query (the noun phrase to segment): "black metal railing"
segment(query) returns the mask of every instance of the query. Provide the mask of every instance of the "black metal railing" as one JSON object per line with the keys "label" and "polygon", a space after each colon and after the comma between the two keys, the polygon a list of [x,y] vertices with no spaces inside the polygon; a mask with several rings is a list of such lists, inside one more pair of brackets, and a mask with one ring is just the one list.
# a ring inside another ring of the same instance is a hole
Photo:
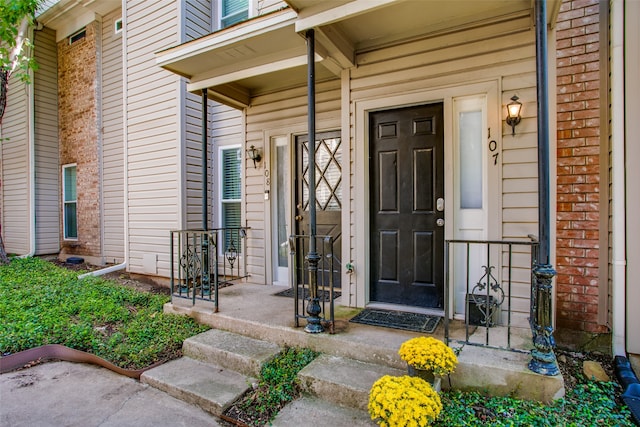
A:
{"label": "black metal railing", "polygon": [[295,326],[300,327],[299,319],[307,319],[306,309],[314,296],[318,298],[321,308],[320,321],[329,327],[329,333],[334,333],[334,300],[337,295],[335,290],[337,278],[340,273],[339,266],[334,257],[334,248],[335,240],[330,236],[316,236],[316,250],[319,257],[317,271],[317,293],[313,295],[314,291],[309,287],[310,279],[307,259],[310,237],[309,235],[290,235],[289,240],[291,263],[291,281],[293,289]]}
{"label": "black metal railing", "polygon": [[231,284],[234,280],[247,277],[246,260],[246,226],[237,228],[220,228],[209,230],[178,230],[170,232],[170,262],[171,268],[170,281],[172,298],[178,298],[191,299],[193,304],[198,300],[205,300],[213,302],[215,311],[218,312],[218,288]]}
{"label": "black metal railing", "polygon": [[[453,341],[471,345],[505,349],[525,352],[530,347],[531,339],[514,344],[514,329],[527,332],[537,309],[533,291],[535,284],[532,272],[537,260],[538,242],[532,235],[528,241],[454,240],[447,240],[445,248],[445,315],[444,324],[446,342]],[[456,294],[455,301],[461,301],[464,297],[464,338],[453,338],[450,333],[449,323],[451,307],[449,293],[453,290]]]}

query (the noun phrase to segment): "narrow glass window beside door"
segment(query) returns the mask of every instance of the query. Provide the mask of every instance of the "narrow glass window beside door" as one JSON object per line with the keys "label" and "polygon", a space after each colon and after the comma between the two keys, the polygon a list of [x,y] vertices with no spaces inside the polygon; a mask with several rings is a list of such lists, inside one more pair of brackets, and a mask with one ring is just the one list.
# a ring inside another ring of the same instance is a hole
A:
{"label": "narrow glass window beside door", "polygon": [[77,227],[77,169],[76,165],[65,165],[63,169],[63,217],[64,239],[74,240],[78,238]]}
{"label": "narrow glass window beside door", "polygon": [[459,113],[460,157],[460,209],[482,209],[483,205],[483,166],[482,143],[482,111],[468,111]]}

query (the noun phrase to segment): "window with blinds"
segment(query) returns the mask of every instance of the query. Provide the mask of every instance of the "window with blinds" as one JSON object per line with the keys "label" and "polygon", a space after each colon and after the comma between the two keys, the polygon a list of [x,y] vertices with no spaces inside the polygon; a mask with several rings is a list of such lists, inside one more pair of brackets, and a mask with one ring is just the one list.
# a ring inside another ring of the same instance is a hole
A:
{"label": "window with blinds", "polygon": [[249,0],[220,0],[220,28],[225,28],[249,18]]}
{"label": "window with blinds", "polygon": [[[241,171],[242,157],[240,148],[230,148],[228,149],[222,149],[220,159],[221,163],[220,167],[221,173],[221,228],[237,228],[241,226]],[[225,252],[231,244],[231,236],[237,235],[237,232],[231,231],[226,231],[223,246]],[[235,242],[235,249],[239,251],[238,242]]]}
{"label": "window with blinds", "polygon": [[77,170],[76,165],[65,165],[62,172],[63,176],[63,217],[64,239],[77,239],[78,236],[77,231]]}

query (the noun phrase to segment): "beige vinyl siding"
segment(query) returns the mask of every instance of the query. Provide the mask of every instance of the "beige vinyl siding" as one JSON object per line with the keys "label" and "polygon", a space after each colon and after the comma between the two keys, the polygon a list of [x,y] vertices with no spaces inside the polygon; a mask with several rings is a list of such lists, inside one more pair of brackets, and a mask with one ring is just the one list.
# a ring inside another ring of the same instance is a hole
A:
{"label": "beige vinyl siding", "polygon": [[124,153],[123,128],[122,39],[123,32],[116,34],[114,24],[122,15],[121,10],[117,9],[103,18],[102,35],[103,51],[102,64],[102,85],[103,165],[102,179],[103,217],[103,232],[104,258],[107,263],[120,263],[124,261]]}
{"label": "beige vinyl siding", "polygon": [[156,2],[137,2],[127,4],[125,33],[126,101],[127,120],[126,125],[127,142],[126,155],[127,164],[129,271],[169,277],[169,230],[181,228],[180,153],[180,118],[179,77],[161,69],[155,63],[155,52],[176,45],[179,41],[178,12],[179,2],[164,0]]}
{"label": "beige vinyl siding", "polygon": [[188,0],[185,5],[185,24],[186,42],[208,34],[212,31],[212,2],[217,0]]}
{"label": "beige vinyl siding", "polygon": [[[502,137],[498,142],[502,180],[501,185],[489,184],[489,191],[502,191],[502,195],[489,194],[490,200],[496,197],[501,202],[502,230],[497,233],[504,239],[527,240],[527,234],[537,234],[537,160],[535,68],[535,35],[529,17],[488,26],[466,29],[369,52],[363,52],[357,55],[357,67],[351,70],[350,90],[351,102],[388,96],[486,81],[497,80],[501,88],[501,119],[504,127],[498,131]],[[526,327],[529,308],[529,256],[522,253],[514,257],[518,270],[514,277],[513,304],[518,313],[512,321]],[[518,95],[523,103],[523,117],[515,137],[511,137],[511,128],[504,124],[504,106],[514,94]],[[352,192],[351,207],[351,259],[355,258],[355,209],[359,209]],[[353,170],[351,180],[356,182]],[[425,99],[424,103],[438,100]]]}
{"label": "beige vinyl siding", "polygon": [[[186,179],[183,184],[186,188],[186,228],[191,229],[203,229],[202,218],[202,100],[201,96],[186,92],[186,99],[185,134],[184,138],[186,146],[185,153],[185,166]],[[212,150],[211,143],[207,143],[207,155],[209,160],[208,171],[208,207],[208,228],[210,228],[212,212],[211,209],[211,168]]]}
{"label": "beige vinyl siding", "polygon": [[[210,165],[212,165],[210,179],[210,189],[213,195],[213,200],[212,223],[214,227],[221,227],[220,205],[219,170],[220,165],[219,152],[218,148],[231,145],[241,146],[244,140],[243,123],[242,117],[243,112],[225,105],[213,102],[210,107],[210,123],[209,138],[211,142],[210,146],[215,148],[210,159]],[[242,168],[246,169],[246,163],[244,163]],[[241,151],[244,155],[244,150],[242,147]]]}
{"label": "beige vinyl siding", "polygon": [[[286,133],[307,134],[307,117],[308,107],[306,86],[273,94],[253,98],[251,107],[247,109],[246,125],[247,129],[247,139],[246,146],[254,145],[264,153],[265,145],[270,142],[265,140],[265,130],[278,130]],[[252,162],[245,159],[244,167],[245,171],[244,203],[246,224],[250,228],[247,240],[247,268],[253,283],[265,283],[266,277],[265,253],[271,249],[265,246],[265,211],[269,210],[269,201],[265,202],[264,195],[265,186],[264,179],[264,161],[258,168],[254,168]],[[340,129],[340,79],[326,82],[319,82],[316,86],[316,119],[318,131]],[[291,150],[291,156],[295,151]]]}
{"label": "beige vinyl siding", "polygon": [[60,246],[60,189],[59,182],[60,178],[58,134],[57,61],[56,33],[53,29],[45,28],[34,32],[34,42],[36,47],[34,56],[39,68],[34,72],[33,87],[34,92],[35,160],[35,193],[36,215],[36,255],[58,253]]}
{"label": "beige vinyl siding", "polygon": [[2,194],[2,232],[5,248],[8,253],[25,254],[29,252],[30,243],[30,236],[29,187],[30,183],[29,166],[29,145],[28,122],[29,112],[27,87],[14,77],[9,80],[9,88],[6,107],[0,136],[3,140],[0,145],[2,161],[2,174],[1,178]]}

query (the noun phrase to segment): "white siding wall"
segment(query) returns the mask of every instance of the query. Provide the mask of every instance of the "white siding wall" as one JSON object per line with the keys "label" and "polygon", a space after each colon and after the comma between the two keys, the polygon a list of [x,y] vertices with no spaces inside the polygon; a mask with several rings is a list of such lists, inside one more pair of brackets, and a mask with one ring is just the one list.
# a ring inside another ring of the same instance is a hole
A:
{"label": "white siding wall", "polygon": [[126,156],[128,164],[127,174],[129,238],[129,268],[131,272],[169,276],[169,230],[180,228],[182,224],[181,201],[181,151],[180,147],[181,121],[180,78],[158,67],[155,63],[154,52],[179,44],[179,2],[164,0],[155,2],[127,2],[125,33],[126,41],[125,62],[127,69],[126,81],[127,141]]}
{"label": "white siding wall", "polygon": [[102,114],[103,136],[103,167],[102,178],[104,231],[103,236],[104,252],[103,256],[107,263],[121,263],[124,259],[124,154],[123,127],[122,38],[122,32],[115,34],[114,22],[122,17],[121,9],[117,9],[103,18],[102,32]]}
{"label": "white siding wall", "polygon": [[[535,35],[526,17],[501,24],[460,31],[406,44],[364,53],[357,56],[358,67],[351,71],[350,92],[352,101],[371,99],[491,80],[498,80],[501,87],[502,106],[509,102],[510,97],[517,93],[523,103],[523,120],[517,128],[517,136],[511,137],[511,128],[503,123],[502,138],[498,143],[500,154],[499,165],[502,169],[502,230],[498,230],[498,236],[507,239],[526,239],[527,234],[537,234],[537,172],[536,131],[535,52]],[[513,292],[515,309],[520,311],[517,321],[525,323],[529,308],[528,298],[530,285],[528,271],[529,260],[527,256],[518,256],[516,261],[521,268]],[[359,208],[352,197],[351,236],[355,235],[355,209]],[[356,259],[357,250],[353,236],[351,246],[351,259]],[[500,191],[500,185],[493,183],[488,187],[490,191]],[[504,120],[506,110],[503,106],[500,120]]]}
{"label": "white siding wall", "polygon": [[[247,109],[247,124],[246,147],[253,145],[265,153],[265,145],[270,142],[265,140],[265,131],[277,130],[283,134],[294,133],[307,134],[307,93],[306,86],[252,99],[252,106]],[[269,209],[269,202],[264,199],[265,182],[264,174],[265,160],[255,169],[252,162],[245,160],[245,182],[244,203],[246,223],[250,228],[247,241],[248,247],[247,269],[253,283],[266,283],[266,252],[270,250],[265,244],[265,214]],[[316,118],[318,131],[340,129],[340,80],[334,80],[316,84]]]}
{"label": "white siding wall", "polygon": [[59,182],[60,178],[58,134],[57,62],[56,43],[56,32],[45,27],[42,31],[35,31],[34,38],[36,48],[34,54],[39,69],[34,72],[33,86],[35,101],[35,176],[36,186],[35,191],[36,213],[36,254],[51,254],[59,252],[60,232],[60,207]]}
{"label": "white siding wall", "polygon": [[28,253],[30,237],[29,232],[29,185],[30,181],[29,170],[29,150],[28,119],[29,115],[27,87],[16,79],[12,77],[9,82],[9,88],[6,109],[3,120],[1,137],[3,139],[0,145],[2,164],[1,188],[2,192],[2,232],[6,251],[10,253],[23,254]]}

